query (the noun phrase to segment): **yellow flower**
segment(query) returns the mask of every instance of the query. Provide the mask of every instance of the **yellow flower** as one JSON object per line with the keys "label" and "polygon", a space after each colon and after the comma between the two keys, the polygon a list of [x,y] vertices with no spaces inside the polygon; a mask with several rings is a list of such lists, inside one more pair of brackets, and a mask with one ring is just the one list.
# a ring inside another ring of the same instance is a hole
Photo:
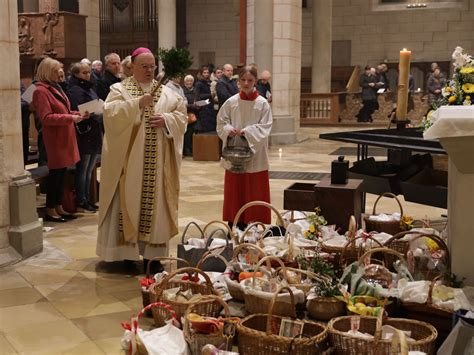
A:
{"label": "yellow flower", "polygon": [[465,98],[467,100],[471,100],[471,98],[468,94]]}
{"label": "yellow flower", "polygon": [[310,234],[309,231],[305,231],[304,234],[304,235],[306,238],[309,237]]}
{"label": "yellow flower", "polygon": [[462,85],[462,90],[466,93],[474,93],[474,84],[471,83],[467,83]]}
{"label": "yellow flower", "polygon": [[460,73],[463,74],[470,74],[474,73],[474,68],[472,67],[463,67],[462,69],[461,67]]}
{"label": "yellow flower", "polygon": [[315,227],[314,224],[310,224],[309,228],[309,232],[312,233],[316,232],[315,231]]}
{"label": "yellow flower", "polygon": [[452,95],[454,96],[450,96],[448,100],[449,103],[454,103],[456,100],[457,99],[456,96]]}

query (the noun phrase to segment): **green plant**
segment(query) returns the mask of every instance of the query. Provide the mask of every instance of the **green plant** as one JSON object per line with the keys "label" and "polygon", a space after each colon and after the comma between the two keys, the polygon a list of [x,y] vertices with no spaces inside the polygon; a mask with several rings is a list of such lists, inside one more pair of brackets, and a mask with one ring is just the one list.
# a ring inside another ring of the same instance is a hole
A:
{"label": "green plant", "polygon": [[316,253],[312,258],[308,260],[303,255],[298,255],[295,259],[298,263],[301,269],[308,270],[327,279],[327,281],[318,280],[314,282],[315,291],[318,296],[323,297],[331,297],[335,296],[340,295],[338,281],[333,265],[327,262],[323,257]]}
{"label": "green plant", "polygon": [[185,48],[179,48],[173,47],[168,49],[163,48],[159,48],[157,55],[159,59],[162,63],[166,78],[183,77],[186,73],[186,72],[193,63],[193,59],[189,51]]}

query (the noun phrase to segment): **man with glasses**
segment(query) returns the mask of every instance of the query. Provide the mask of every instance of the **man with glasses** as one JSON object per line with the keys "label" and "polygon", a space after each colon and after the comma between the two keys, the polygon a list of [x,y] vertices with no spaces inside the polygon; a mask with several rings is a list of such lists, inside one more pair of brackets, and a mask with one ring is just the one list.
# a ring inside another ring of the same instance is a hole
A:
{"label": "man with glasses", "polygon": [[187,123],[186,107],[183,98],[177,95],[170,89],[162,85],[154,79],[156,67],[155,58],[148,48],[138,48],[132,54],[132,76],[112,86],[104,106],[104,116],[105,134],[102,154],[99,223],[97,246],[97,255],[107,262],[125,260],[126,266],[134,266],[142,254],[145,262],[155,256],[168,256],[168,242],[178,231],[177,225],[179,184],[179,172],[182,155],[183,139]]}

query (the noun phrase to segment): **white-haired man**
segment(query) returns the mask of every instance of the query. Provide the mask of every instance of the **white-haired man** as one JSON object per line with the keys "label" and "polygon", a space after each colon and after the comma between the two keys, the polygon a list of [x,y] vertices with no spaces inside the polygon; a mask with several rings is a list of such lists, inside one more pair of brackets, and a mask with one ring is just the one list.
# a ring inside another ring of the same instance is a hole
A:
{"label": "white-haired man", "polygon": [[103,74],[100,79],[97,83],[97,93],[99,98],[105,101],[110,90],[110,86],[121,81],[120,75],[121,73],[121,63],[120,56],[115,53],[110,53],[105,56],[104,60],[105,64],[105,69]]}

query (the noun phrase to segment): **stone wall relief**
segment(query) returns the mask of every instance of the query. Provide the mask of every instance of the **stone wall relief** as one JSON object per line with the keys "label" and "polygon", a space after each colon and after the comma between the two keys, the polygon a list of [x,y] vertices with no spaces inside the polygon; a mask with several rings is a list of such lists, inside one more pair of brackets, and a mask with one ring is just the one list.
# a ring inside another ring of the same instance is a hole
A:
{"label": "stone wall relief", "polygon": [[31,23],[29,19],[25,17],[21,16],[18,20],[18,24],[19,48],[20,55],[34,55],[33,42],[34,38],[31,35]]}
{"label": "stone wall relief", "polygon": [[58,24],[59,20],[59,14],[57,13],[52,14],[48,12],[44,16],[44,23],[42,29],[44,36],[44,53],[51,56],[55,56],[57,54],[54,49],[55,48],[54,41],[54,27]]}

